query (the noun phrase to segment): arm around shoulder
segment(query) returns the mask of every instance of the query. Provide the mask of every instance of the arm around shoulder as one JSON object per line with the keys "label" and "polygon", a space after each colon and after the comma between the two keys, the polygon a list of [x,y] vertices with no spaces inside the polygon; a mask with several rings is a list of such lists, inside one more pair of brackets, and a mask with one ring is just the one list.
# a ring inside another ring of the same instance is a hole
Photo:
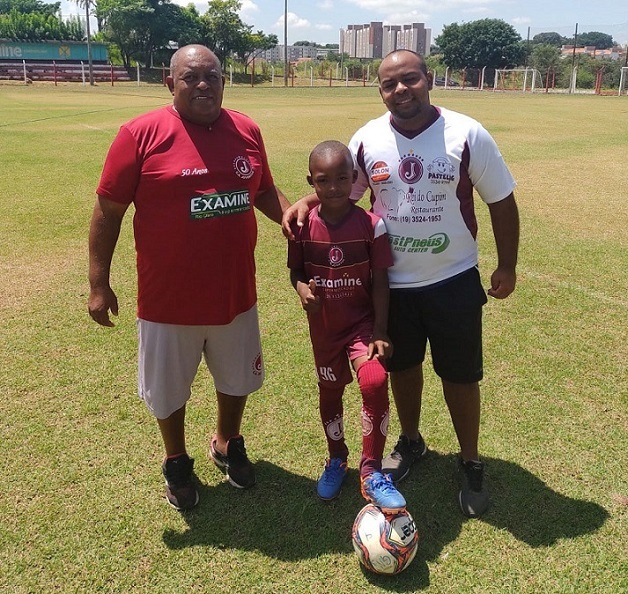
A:
{"label": "arm around shoulder", "polygon": [[309,211],[320,203],[320,202],[316,194],[310,194],[297,201],[284,211],[281,223],[284,236],[290,240],[296,239],[291,228],[292,222],[296,221],[297,226],[301,227],[308,215]]}

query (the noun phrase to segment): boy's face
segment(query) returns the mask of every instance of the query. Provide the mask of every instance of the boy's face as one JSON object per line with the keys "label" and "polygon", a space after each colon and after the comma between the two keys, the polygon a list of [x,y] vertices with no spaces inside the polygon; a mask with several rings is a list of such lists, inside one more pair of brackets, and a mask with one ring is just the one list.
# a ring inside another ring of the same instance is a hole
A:
{"label": "boy's face", "polygon": [[314,189],[323,207],[333,207],[346,206],[352,189],[352,185],[357,178],[357,172],[354,168],[351,156],[338,152],[336,153],[327,153],[315,156],[310,162],[310,173],[307,177],[307,181]]}

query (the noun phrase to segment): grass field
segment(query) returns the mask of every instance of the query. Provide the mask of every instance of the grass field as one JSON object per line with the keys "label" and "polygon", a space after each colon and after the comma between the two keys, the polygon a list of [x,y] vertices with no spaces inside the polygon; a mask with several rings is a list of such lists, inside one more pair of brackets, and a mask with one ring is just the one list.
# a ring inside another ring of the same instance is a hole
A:
{"label": "grass field", "polygon": [[[86,311],[87,228],[104,155],[121,122],[171,101],[164,87],[0,86],[0,367],[2,471],[0,506],[0,591],[8,593],[90,592],[355,593],[375,592],[484,593],[619,593],[628,591],[628,379],[627,375],[628,251],[628,100],[622,97],[558,96],[433,91],[432,102],[478,117],[495,137],[519,184],[516,193],[522,220],[519,285],[512,297],[485,307],[485,370],[481,443],[494,505],[481,521],[464,520],[457,509],[454,477],[456,441],[437,382],[431,370],[427,372],[421,429],[432,451],[401,488],[421,535],[418,556],[406,572],[390,579],[363,573],[350,546],[350,526],[362,503],[358,490],[359,397],[354,383],[346,393],[346,425],[354,466],[340,499],[326,506],[316,499],[313,487],[325,456],[306,323],[287,278],[284,240],[277,226],[261,219],[258,252],[259,301],[267,371],[266,385],[249,400],[243,430],[258,473],[258,486],[242,493],[228,486],[207,458],[208,440],[216,419],[212,385],[206,373],[199,373],[188,412],[188,442],[202,486],[199,508],[182,516],[165,504],[160,466],[163,451],[155,422],[136,397],[135,276],[130,216],[125,223],[113,264],[113,284],[121,303],[116,328],[104,330],[90,321]],[[332,137],[346,142],[358,126],[383,111],[376,89],[231,89],[226,90],[225,105],[248,113],[262,126],[276,182],[293,201],[309,190],[305,178],[308,153],[315,143]],[[487,209],[479,203],[481,269],[485,284],[496,260]],[[396,440],[399,425],[393,413],[390,443]]]}

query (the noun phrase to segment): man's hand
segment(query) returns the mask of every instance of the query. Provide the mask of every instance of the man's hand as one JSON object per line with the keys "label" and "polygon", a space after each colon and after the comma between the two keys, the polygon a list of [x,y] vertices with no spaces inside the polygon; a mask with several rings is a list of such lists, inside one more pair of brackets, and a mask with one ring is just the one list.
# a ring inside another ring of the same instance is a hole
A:
{"label": "man's hand", "polygon": [[497,268],[491,276],[491,286],[488,290],[488,295],[497,299],[503,299],[509,296],[514,291],[516,283],[516,272],[513,270],[509,270]]}
{"label": "man's hand", "polygon": [[393,353],[393,346],[387,335],[379,334],[381,335],[374,335],[368,347],[368,360],[384,360],[391,357]]}
{"label": "man's hand", "polygon": [[107,327],[111,327],[115,326],[109,316],[109,311],[113,316],[118,316],[118,303],[117,296],[109,286],[103,289],[91,289],[88,301],[88,308],[89,314],[94,321],[103,326]]}
{"label": "man's hand", "polygon": [[319,204],[319,201],[316,194],[310,194],[297,201],[284,211],[281,223],[284,236],[290,240],[296,240],[293,231],[292,233],[291,224],[296,220],[297,227],[302,227],[309,213],[310,209]]}

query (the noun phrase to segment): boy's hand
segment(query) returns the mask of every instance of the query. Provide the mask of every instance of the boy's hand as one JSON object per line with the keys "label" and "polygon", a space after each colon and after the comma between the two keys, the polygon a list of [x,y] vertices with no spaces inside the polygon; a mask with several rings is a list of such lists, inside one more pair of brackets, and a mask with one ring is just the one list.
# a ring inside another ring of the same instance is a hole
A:
{"label": "boy's hand", "polygon": [[299,287],[298,291],[301,301],[303,309],[308,313],[317,313],[320,309],[320,296],[316,294],[316,285],[314,280],[310,279],[308,284],[303,283],[299,283]]}

